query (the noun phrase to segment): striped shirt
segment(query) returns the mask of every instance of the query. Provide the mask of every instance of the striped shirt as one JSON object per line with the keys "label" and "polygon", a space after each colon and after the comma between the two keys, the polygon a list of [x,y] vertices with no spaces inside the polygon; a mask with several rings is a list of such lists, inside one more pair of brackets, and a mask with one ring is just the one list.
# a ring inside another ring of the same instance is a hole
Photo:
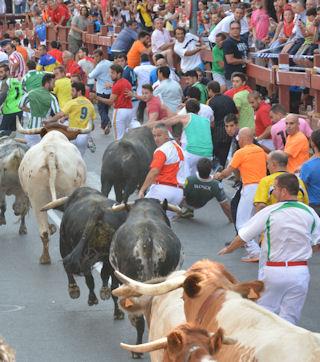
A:
{"label": "striped shirt", "polygon": [[42,87],[30,91],[23,96],[20,102],[20,108],[26,107],[30,109],[30,117],[27,126],[28,129],[43,127],[43,121],[47,119],[51,114],[55,114],[59,112],[60,108],[56,97],[46,89]]}
{"label": "striped shirt", "polygon": [[23,90],[26,92],[28,92],[36,88],[38,88],[42,86],[42,79],[45,73],[46,72],[34,70],[31,70],[27,72],[23,78],[22,81]]}
{"label": "striped shirt", "polygon": [[[21,78],[25,75],[26,71],[26,65],[24,60],[22,56],[18,51],[14,51],[9,57],[9,61],[10,73],[11,77],[16,78]],[[14,67],[17,63],[18,65],[18,67],[14,69]]]}

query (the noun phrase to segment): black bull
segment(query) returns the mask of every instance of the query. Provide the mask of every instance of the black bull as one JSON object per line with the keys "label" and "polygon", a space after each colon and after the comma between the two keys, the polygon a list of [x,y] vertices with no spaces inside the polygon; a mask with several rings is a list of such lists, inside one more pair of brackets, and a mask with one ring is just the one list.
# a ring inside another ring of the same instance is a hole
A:
{"label": "black bull", "polygon": [[[74,299],[80,297],[80,290],[74,278],[74,274],[79,274],[84,275],[86,283],[89,289],[89,293],[88,302],[89,306],[97,304],[98,300],[94,291],[94,280],[91,271],[93,265],[97,262],[103,262],[101,273],[102,285],[100,292],[100,298],[104,300],[109,298],[111,294],[108,284],[109,279],[111,276],[111,290],[118,287],[119,284],[114,275],[114,271],[109,261],[109,250],[111,241],[115,232],[125,220],[127,216],[127,211],[118,212],[114,212],[110,209],[115,202],[107,199],[98,191],[85,186],[74,191],[64,205],[64,213],[60,228],[60,252],[63,259],[63,263],[68,279],[68,289],[70,297]],[[121,319],[125,316],[118,306],[117,298],[113,297],[114,305],[114,319]]]}
{"label": "black bull", "polygon": [[113,185],[115,192],[117,202],[127,202],[130,195],[138,188],[142,186],[149,169],[153,154],[156,147],[151,131],[146,127],[140,127],[128,131],[120,141],[115,141],[110,144],[105,151],[103,156],[101,174],[102,193],[108,197],[108,196]]}
{"label": "black bull", "polygon": [[[165,203],[161,207],[160,201],[153,199],[140,199],[135,202],[130,211],[126,221],[116,232],[113,238],[110,248],[110,262],[115,269],[135,280],[146,281],[158,277],[163,277],[180,268],[183,261],[183,254],[180,241],[170,227],[170,223],[165,211],[166,207]],[[129,316],[132,324],[136,327],[137,333],[137,344],[141,344],[144,331],[144,321],[143,316]],[[140,353],[133,353],[134,358],[140,357]]]}

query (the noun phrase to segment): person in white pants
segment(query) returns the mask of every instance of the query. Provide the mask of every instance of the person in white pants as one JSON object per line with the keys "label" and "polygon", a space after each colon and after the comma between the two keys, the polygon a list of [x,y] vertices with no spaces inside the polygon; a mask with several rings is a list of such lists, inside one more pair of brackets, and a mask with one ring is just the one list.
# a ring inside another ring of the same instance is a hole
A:
{"label": "person in white pants", "polygon": [[133,107],[131,97],[127,95],[132,92],[132,87],[129,81],[122,77],[123,69],[119,64],[113,64],[110,68],[110,73],[113,83],[111,91],[111,95],[109,99],[96,96],[95,98],[100,102],[114,107],[112,124],[113,128],[114,136],[115,140],[120,140],[124,136],[126,131],[129,129],[134,115],[133,111]]}
{"label": "person in white pants", "polygon": [[307,295],[310,278],[308,266],[308,260],[312,255],[312,245],[317,251],[320,243],[320,219],[312,208],[298,201],[297,196],[300,188],[298,179],[294,174],[284,173],[275,178],[273,193],[278,201],[278,203],[266,207],[257,213],[244,227],[239,230],[238,235],[231,244],[220,251],[220,255],[230,253],[251,239],[263,232],[265,233],[265,240],[262,245],[259,274],[259,279],[265,283],[265,290],[258,301],[258,304],[275,313],[293,324],[297,324]]}
{"label": "person in white pants", "polygon": [[[139,192],[139,197],[155,198],[161,201],[165,199],[170,203],[178,205],[182,202],[183,196],[183,186],[185,179],[183,164],[184,160],[183,152],[180,146],[175,141],[170,139],[168,130],[164,124],[160,123],[154,127],[152,131],[156,144],[158,147],[154,152],[153,158],[150,166],[150,170]],[[167,211],[168,218],[172,218],[175,214],[171,211]],[[146,195],[147,196],[143,196],[148,188],[150,188]]]}
{"label": "person in white pants", "polygon": [[[253,131],[249,128],[243,128],[238,132],[240,149],[235,152],[228,167],[224,170],[215,174],[216,179],[221,180],[231,175],[235,170],[239,170],[243,185],[236,216],[236,228],[237,230],[241,229],[246,222],[252,217],[254,209],[254,205],[253,203],[256,190],[261,179],[266,176],[266,155],[262,148],[253,144]],[[254,239],[246,240],[245,247],[248,255],[241,260],[245,262],[256,262],[259,260],[260,248]]]}

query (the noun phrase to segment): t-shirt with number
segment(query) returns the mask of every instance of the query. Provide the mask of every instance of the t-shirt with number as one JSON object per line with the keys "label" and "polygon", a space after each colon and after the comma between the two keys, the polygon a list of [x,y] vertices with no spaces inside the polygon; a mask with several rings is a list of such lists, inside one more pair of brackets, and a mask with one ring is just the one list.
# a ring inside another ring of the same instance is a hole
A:
{"label": "t-shirt with number", "polygon": [[84,96],[80,96],[67,102],[62,109],[65,114],[69,116],[69,126],[72,128],[82,128],[82,129],[86,128],[90,120],[95,121],[96,116],[93,104]]}
{"label": "t-shirt with number", "polygon": [[192,207],[196,208],[200,208],[207,204],[207,202],[215,197],[219,203],[221,203],[227,200],[222,184],[218,181],[211,178],[207,179],[201,179],[198,174],[195,176],[191,176],[186,179],[184,187],[184,194],[187,204]]}
{"label": "t-shirt with number", "polygon": [[121,78],[115,82],[112,87],[112,94],[116,95],[118,97],[117,98],[114,104],[114,108],[117,109],[123,108],[126,109],[131,109],[132,107],[132,103],[131,98],[126,95],[126,92],[132,90],[132,87],[130,83],[127,79]]}

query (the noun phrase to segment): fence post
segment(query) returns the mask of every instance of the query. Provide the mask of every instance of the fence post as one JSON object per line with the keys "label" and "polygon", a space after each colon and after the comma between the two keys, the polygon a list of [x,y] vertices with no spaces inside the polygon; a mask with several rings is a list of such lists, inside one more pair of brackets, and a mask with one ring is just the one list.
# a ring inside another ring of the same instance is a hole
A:
{"label": "fence post", "polygon": [[[319,84],[320,82],[320,54],[315,54],[314,57],[314,72],[313,70],[314,76],[315,78],[319,78]],[[314,88],[315,100],[315,111],[316,113],[320,113],[320,86]]]}
{"label": "fence post", "polygon": [[[289,86],[283,85],[278,85],[279,87],[279,101],[282,106],[284,106],[287,111],[289,111],[290,107],[290,97]],[[289,55],[287,54],[279,54],[279,66],[278,71],[289,71]],[[277,81],[278,83],[278,78]]]}

